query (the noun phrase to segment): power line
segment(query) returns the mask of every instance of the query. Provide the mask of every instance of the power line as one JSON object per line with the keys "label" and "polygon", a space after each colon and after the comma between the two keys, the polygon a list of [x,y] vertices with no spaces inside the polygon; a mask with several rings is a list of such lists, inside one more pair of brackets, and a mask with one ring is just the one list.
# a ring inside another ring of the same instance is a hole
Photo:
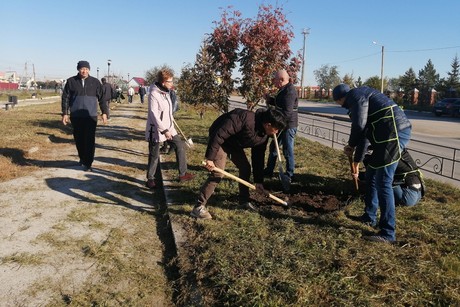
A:
{"label": "power line", "polygon": [[440,50],[453,49],[460,48],[460,46],[454,46],[450,47],[442,47],[438,48],[420,49],[405,50],[393,51],[385,51],[388,52],[402,53],[407,52],[416,52],[431,51]]}

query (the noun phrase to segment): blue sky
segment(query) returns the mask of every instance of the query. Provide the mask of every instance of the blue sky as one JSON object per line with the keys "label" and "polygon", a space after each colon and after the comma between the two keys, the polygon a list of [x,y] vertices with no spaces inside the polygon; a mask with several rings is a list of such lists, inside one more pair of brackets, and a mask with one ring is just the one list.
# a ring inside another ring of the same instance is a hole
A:
{"label": "blue sky", "polygon": [[460,51],[460,1],[396,0],[379,1],[369,0],[357,0],[353,1],[331,0],[314,1],[306,0],[264,1],[240,0],[178,0],[174,1],[140,0],[136,1],[114,0],[109,1],[99,0],[38,0],[2,1],[2,46],[0,50],[0,72],[13,70],[23,75],[26,63],[29,76],[34,66],[37,80],[68,78],[76,73],[76,63],[83,59],[91,62],[91,75],[96,76],[98,66],[100,77],[107,72],[107,59],[111,60],[111,72],[127,77],[143,77],[147,70],[160,65],[167,64],[174,68],[177,75],[185,64],[194,62],[202,40],[214,27],[213,21],[220,20],[221,8],[231,5],[242,13],[242,17],[255,18],[260,4],[282,6],[295,34],[290,48],[295,52],[303,48],[302,28],[311,28],[306,40],[305,80],[303,85],[316,85],[313,71],[326,64],[337,66],[341,76],[347,73],[364,80],[372,76],[380,76],[381,56],[381,45],[385,45],[384,74],[387,78],[403,75],[411,66],[417,74],[430,58],[441,77],[446,77],[451,68],[452,60]]}

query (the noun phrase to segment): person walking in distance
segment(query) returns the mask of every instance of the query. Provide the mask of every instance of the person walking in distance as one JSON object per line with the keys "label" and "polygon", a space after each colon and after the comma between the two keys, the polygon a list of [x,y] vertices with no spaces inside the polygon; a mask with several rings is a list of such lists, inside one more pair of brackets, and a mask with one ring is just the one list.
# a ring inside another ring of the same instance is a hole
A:
{"label": "person walking in distance", "polygon": [[132,103],[133,101],[134,89],[130,86],[128,90],[128,103]]}
{"label": "person walking in distance", "polygon": [[156,82],[150,86],[148,100],[148,114],[145,135],[149,145],[148,165],[146,186],[151,189],[155,188],[159,179],[157,176],[158,172],[160,152],[160,144],[167,141],[171,147],[175,150],[179,171],[179,181],[182,182],[193,179],[196,176],[187,172],[187,166],[185,144],[177,132],[174,125],[173,108],[169,91],[173,85],[173,73],[168,69],[161,69],[158,73]]}
{"label": "person walking in distance", "polygon": [[139,88],[138,92],[140,99],[141,104],[145,103],[144,102],[144,97],[146,94],[146,90],[144,86],[145,85],[140,85]]}
{"label": "person walking in distance", "polygon": [[92,171],[92,164],[94,160],[95,150],[95,135],[98,117],[98,112],[97,108],[98,104],[102,113],[103,124],[107,124],[108,104],[104,100],[102,86],[99,80],[89,75],[90,70],[90,66],[89,62],[83,60],[78,62],[77,66],[78,74],[67,79],[63,92],[61,105],[62,113],[62,123],[66,125],[71,122],[73,129],[73,134],[80,161],[79,162],[85,171]]}
{"label": "person walking in distance", "polygon": [[108,108],[107,109],[107,120],[110,120],[110,104],[111,100],[114,95],[114,91],[110,83],[107,82],[106,78],[103,78],[101,79],[102,83],[102,93],[104,102],[107,103]]}

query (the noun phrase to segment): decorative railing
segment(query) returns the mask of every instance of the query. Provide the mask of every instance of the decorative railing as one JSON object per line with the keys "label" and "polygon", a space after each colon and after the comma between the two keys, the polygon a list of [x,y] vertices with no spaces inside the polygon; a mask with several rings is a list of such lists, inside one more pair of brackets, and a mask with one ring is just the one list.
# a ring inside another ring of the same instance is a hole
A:
{"label": "decorative railing", "polygon": [[[460,181],[460,162],[459,149],[438,144],[431,143],[411,138],[408,149],[417,165],[423,170],[436,176],[453,180],[457,185]],[[350,132],[350,122],[341,117],[327,116],[299,112],[298,135],[316,141],[336,149],[340,145],[342,149],[347,143]],[[230,105],[230,109],[237,107],[239,102],[232,101],[237,104]]]}
{"label": "decorative railing", "polygon": [[[442,145],[430,143],[412,138],[409,144],[408,149],[417,165],[424,171],[440,176],[458,181],[460,181],[460,164],[459,149]],[[350,131],[350,123],[345,123],[341,120],[336,120],[329,118],[325,118],[311,114],[299,114],[298,135],[318,141],[333,148],[337,148],[337,145],[344,146],[347,144],[348,138]]]}

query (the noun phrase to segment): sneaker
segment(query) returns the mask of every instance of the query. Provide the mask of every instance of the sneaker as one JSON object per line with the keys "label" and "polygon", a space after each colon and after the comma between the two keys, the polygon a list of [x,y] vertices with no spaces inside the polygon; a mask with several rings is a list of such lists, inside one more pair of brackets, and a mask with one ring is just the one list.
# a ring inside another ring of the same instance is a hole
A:
{"label": "sneaker", "polygon": [[179,181],[182,182],[189,181],[193,179],[194,179],[195,175],[190,173],[186,173],[182,176],[179,176]]}
{"label": "sneaker", "polygon": [[83,169],[83,171],[88,172],[92,172],[92,170],[91,166],[82,165]]}
{"label": "sneaker", "polygon": [[147,179],[146,186],[147,188],[151,189],[155,189],[157,186],[154,180],[153,179],[149,179],[148,181]]}
{"label": "sneaker", "polygon": [[201,206],[194,207],[190,214],[191,216],[196,218],[199,219],[212,219],[212,217],[211,215],[205,207],[206,206],[199,205]]}
{"label": "sneaker", "polygon": [[241,205],[248,210],[253,211],[258,211],[258,207],[250,202],[249,201],[247,202],[243,202]]}
{"label": "sneaker", "polygon": [[365,240],[373,242],[386,243],[393,243],[393,241],[391,241],[386,238],[382,236],[377,235],[374,235],[370,236],[363,236],[362,238]]}

